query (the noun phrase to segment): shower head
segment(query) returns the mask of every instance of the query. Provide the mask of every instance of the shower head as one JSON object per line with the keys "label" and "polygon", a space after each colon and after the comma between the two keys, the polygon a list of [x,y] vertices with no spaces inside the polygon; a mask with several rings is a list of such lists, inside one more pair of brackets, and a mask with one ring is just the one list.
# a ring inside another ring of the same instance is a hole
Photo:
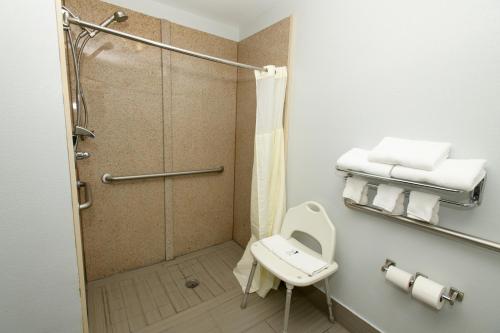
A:
{"label": "shower head", "polygon": [[[106,27],[110,25],[111,23],[116,22],[121,23],[119,22],[124,22],[128,19],[128,15],[122,11],[116,11],[116,12],[102,22],[100,24],[101,27]],[[101,31],[95,30],[91,33],[90,32],[90,37],[93,37],[99,33]]]}

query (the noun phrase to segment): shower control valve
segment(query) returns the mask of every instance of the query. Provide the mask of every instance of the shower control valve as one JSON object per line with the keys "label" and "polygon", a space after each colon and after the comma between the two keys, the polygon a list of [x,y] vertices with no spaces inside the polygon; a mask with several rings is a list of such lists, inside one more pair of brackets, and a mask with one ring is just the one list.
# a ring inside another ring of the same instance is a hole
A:
{"label": "shower control valve", "polygon": [[76,160],[81,160],[89,158],[91,156],[90,153],[86,152],[76,152],[75,155]]}

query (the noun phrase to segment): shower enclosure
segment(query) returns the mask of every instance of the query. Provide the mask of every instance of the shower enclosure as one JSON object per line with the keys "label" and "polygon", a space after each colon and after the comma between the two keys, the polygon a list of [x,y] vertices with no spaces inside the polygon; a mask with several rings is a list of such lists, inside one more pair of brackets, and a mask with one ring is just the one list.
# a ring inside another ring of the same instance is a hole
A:
{"label": "shower enclosure", "polygon": [[[66,0],[64,4],[64,18],[67,49],[67,64],[72,102],[74,145],[78,179],[80,186],[81,220],[86,280],[93,286],[89,290],[89,311],[92,316],[94,298],[111,302],[115,289],[106,284],[109,278],[118,281],[135,269],[153,270],[153,266],[186,254],[222,251],[222,255],[206,259],[211,263],[207,269],[218,267],[218,271],[203,275],[208,280],[219,274],[226,288],[235,288],[231,270],[250,237],[250,189],[255,121],[255,89],[254,70],[262,70],[264,65],[287,65],[290,20],[286,19],[239,43],[96,0]],[[191,282],[185,274],[186,267],[180,266],[179,278]],[[120,288],[125,294],[130,286],[125,279]],[[182,311],[184,307],[174,302],[174,312]],[[175,282],[176,270],[169,275]],[[220,291],[210,289],[212,297]],[[146,317],[147,324],[155,320]]]}

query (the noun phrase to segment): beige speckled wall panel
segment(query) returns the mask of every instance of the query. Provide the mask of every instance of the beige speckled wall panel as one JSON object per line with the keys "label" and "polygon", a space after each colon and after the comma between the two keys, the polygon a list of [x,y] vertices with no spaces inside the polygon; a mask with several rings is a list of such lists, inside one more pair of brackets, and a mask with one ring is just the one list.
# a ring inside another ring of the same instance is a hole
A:
{"label": "beige speckled wall panel", "polygon": [[[78,161],[80,179],[90,183],[94,196],[94,205],[82,213],[84,245],[87,277],[90,281],[123,271],[141,267],[232,239],[237,72],[235,68],[165,51],[101,33],[86,46],[82,69],[82,82],[85,89],[90,118],[90,128],[96,131],[97,138],[80,144],[80,150],[88,151],[93,155],[89,160]],[[113,28],[178,46],[234,60],[237,58],[237,43],[178,25],[123,9],[129,16],[127,23],[113,24]],[[163,171],[200,169],[220,165],[225,167],[224,174],[129,182],[106,185],[100,182],[101,175],[108,172],[117,175],[152,173]],[[120,8],[97,0],[67,0],[65,4],[83,19],[93,22],[99,22]]]}
{"label": "beige speckled wall panel", "polygon": [[[251,182],[253,159],[253,149],[255,126],[255,112],[256,108],[255,81],[253,72],[246,70],[238,69],[237,103],[236,140],[235,169],[234,219],[233,239],[244,247],[250,238],[250,206]],[[287,18],[247,38],[238,44],[238,62],[262,66],[271,64],[279,66],[286,66],[288,62],[289,39],[291,18]]]}
{"label": "beige speckled wall panel", "polygon": [[[163,91],[164,129],[164,158],[165,172],[173,171],[173,151],[172,118],[172,88],[171,65],[171,52],[162,50],[162,71],[163,75],[162,86]],[[166,177],[164,186],[165,188],[165,224],[166,260],[174,259],[174,238],[173,193],[173,179]],[[171,44],[171,23],[165,20],[161,20],[161,24],[162,42]]]}
{"label": "beige speckled wall panel", "polygon": [[[174,170],[194,170],[221,166],[225,167],[225,173],[174,178],[173,185],[174,255],[180,255],[232,239],[233,219],[234,166],[237,68],[179,54],[171,53],[172,97],[172,149]],[[171,40],[175,46],[232,60],[237,60],[237,44],[238,43],[171,23]]]}
{"label": "beige speckled wall panel", "polygon": [[[96,138],[87,140],[80,145],[80,150],[89,151],[92,155],[90,159],[78,161],[79,178],[89,183],[93,192],[94,202],[92,207],[82,212],[82,223],[87,279],[94,280],[118,272],[148,265],[165,260],[164,185],[163,180],[105,185],[99,180],[104,173],[121,175],[156,172],[164,170],[161,54],[161,50],[101,33],[86,45],[82,66],[82,83],[85,89],[89,114],[89,128],[95,130]],[[160,41],[160,20],[127,10],[130,20],[121,24],[114,24],[114,28]],[[96,0],[67,0],[66,5],[77,13],[83,19],[93,22],[100,22],[119,8]]]}
{"label": "beige speckled wall panel", "polygon": [[[90,118],[90,128],[96,131],[97,138],[81,143],[80,150],[88,151],[93,155],[89,160],[78,161],[80,180],[89,182],[94,194],[94,205],[82,213],[82,222],[87,278],[93,280],[119,272],[145,266],[229,240],[233,238],[243,245],[249,237],[249,204],[255,116],[255,85],[252,71],[238,71],[236,68],[158,49],[101,33],[86,46],[82,69],[82,82],[85,88]],[[113,24],[113,28],[188,49],[224,58],[257,65],[273,64],[284,65],[287,58],[289,19],[285,20],[239,43],[137,13],[123,8],[129,16],[127,23]],[[150,173],[162,171],[202,169],[221,165],[225,167],[224,173],[121,183],[110,185],[101,184],[100,178],[105,172],[120,175]],[[97,0],[66,0],[66,5],[83,19],[98,23],[120,8]]]}

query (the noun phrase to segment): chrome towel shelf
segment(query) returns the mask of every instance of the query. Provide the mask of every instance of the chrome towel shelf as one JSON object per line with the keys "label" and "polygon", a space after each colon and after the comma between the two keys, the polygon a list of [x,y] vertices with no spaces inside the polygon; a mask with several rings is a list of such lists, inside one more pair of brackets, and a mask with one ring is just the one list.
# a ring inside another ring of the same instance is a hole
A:
{"label": "chrome towel shelf", "polygon": [[[439,201],[442,203],[444,203],[461,207],[466,208],[471,208],[475,207],[480,203],[476,200],[472,200],[471,202],[466,203],[450,200],[441,198]],[[377,186],[379,185],[375,184],[368,183],[367,186],[371,188],[376,189],[379,187]],[[406,195],[409,195],[410,191],[404,191],[405,196]]]}
{"label": "chrome towel shelf", "polygon": [[477,246],[479,246],[492,251],[500,252],[500,243],[473,236],[468,234],[441,227],[417,220],[403,216],[397,216],[388,214],[374,207],[360,205],[344,200],[345,205],[350,208],[391,218],[392,221],[409,226],[445,237],[461,240]]}
{"label": "chrome towel shelf", "polygon": [[215,173],[222,173],[225,167],[221,166],[220,167],[209,169],[196,170],[188,171],[179,171],[163,173],[153,174],[136,175],[130,176],[113,176],[110,174],[104,174],[101,179],[103,183],[108,184],[115,182],[132,180],[136,180],[156,178],[161,178],[181,176],[202,174]]}
{"label": "chrome towel shelf", "polygon": [[344,172],[352,176],[352,175],[364,177],[388,182],[397,183],[403,185],[408,185],[420,187],[432,190],[436,190],[449,192],[456,193],[462,193],[465,191],[456,189],[444,187],[439,186],[430,184],[411,181],[397,178],[381,176],[353,170],[348,169],[344,169],[337,167],[336,169],[339,171]]}
{"label": "chrome towel shelf", "polygon": [[[439,200],[443,203],[449,204],[463,208],[472,208],[480,205],[485,185],[486,177],[471,191],[465,191],[457,189],[443,187],[425,183],[414,182],[401,179],[380,176],[352,170],[348,170],[337,167],[337,171],[345,172],[347,177],[357,176],[367,178],[373,182],[367,185],[372,188],[376,188],[379,184],[384,182],[397,184],[405,188],[409,186],[419,188],[429,192],[439,192],[454,196],[468,197],[468,202],[461,202],[442,198]],[[464,233],[446,228],[430,224],[425,222],[400,215],[392,215],[370,205],[360,205],[345,199],[343,200],[346,207],[373,214],[376,214],[387,218],[395,222],[409,226],[445,237],[457,240],[461,240],[474,245],[479,246],[492,251],[500,252],[500,243],[474,236]]]}
{"label": "chrome towel shelf", "polygon": [[380,176],[362,172],[337,167],[336,169],[341,172],[345,172],[348,177],[357,176],[367,178],[377,183],[377,184],[369,184],[370,187],[376,187],[379,183],[384,182],[396,184],[403,187],[410,186],[432,192],[436,191],[452,195],[463,195],[467,194],[468,202],[462,202],[441,198],[440,202],[466,208],[472,208],[481,204],[482,196],[486,179],[486,177],[471,191],[466,191],[424,183],[389,177]]}

